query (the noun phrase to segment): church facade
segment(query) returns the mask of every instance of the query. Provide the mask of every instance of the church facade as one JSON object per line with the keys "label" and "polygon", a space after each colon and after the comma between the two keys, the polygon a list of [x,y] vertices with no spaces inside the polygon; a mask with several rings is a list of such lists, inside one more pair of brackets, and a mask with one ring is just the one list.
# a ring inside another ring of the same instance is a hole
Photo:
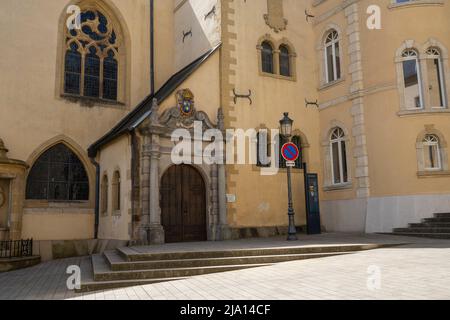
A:
{"label": "church facade", "polygon": [[[296,164],[292,177],[296,226],[301,230],[306,224],[303,162],[319,177],[322,226],[327,231],[384,233],[450,209],[450,175],[447,142],[450,138],[450,71],[447,52],[450,47],[450,4],[441,0],[375,0],[259,0],[253,1],[219,0],[105,0],[57,1],[5,0],[0,3],[2,54],[0,84],[0,240],[32,238],[40,243],[96,239],[137,243],[156,243],[234,239],[285,234],[287,229],[286,164],[273,157],[282,139],[269,135],[266,151],[278,165],[278,174],[262,174],[268,167],[259,160],[248,164],[196,161],[194,149],[203,153],[212,142],[207,130],[224,132],[223,146],[236,142],[228,139],[225,130],[276,130],[285,111],[294,120],[293,141],[301,150],[301,158]],[[193,133],[192,163],[175,164],[172,155],[176,145],[172,134],[177,130]],[[247,135],[246,145],[260,157],[260,135]]]}

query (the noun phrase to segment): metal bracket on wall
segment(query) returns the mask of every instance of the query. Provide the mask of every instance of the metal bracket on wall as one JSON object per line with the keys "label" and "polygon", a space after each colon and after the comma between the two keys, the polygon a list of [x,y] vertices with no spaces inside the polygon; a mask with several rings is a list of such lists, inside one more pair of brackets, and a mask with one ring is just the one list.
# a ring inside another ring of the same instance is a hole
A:
{"label": "metal bracket on wall", "polygon": [[183,43],[184,43],[187,36],[191,36],[191,38],[193,34],[192,33],[192,29],[187,32],[184,32],[183,30]]}
{"label": "metal bracket on wall", "polygon": [[251,96],[252,96],[252,92],[253,91],[249,90],[249,94],[248,95],[238,94],[237,94],[235,89],[233,89],[234,99],[234,104],[237,104],[237,99],[239,98],[248,99],[250,101],[250,105],[252,105],[253,102]]}
{"label": "metal bracket on wall", "polygon": [[305,10],[306,21],[309,22],[310,17],[311,18],[315,18],[315,16],[308,13],[306,9]]}
{"label": "metal bracket on wall", "polygon": [[319,108],[318,100],[317,100],[314,102],[307,101],[305,98],[305,107],[308,108],[310,106],[314,106],[318,108]]}
{"label": "metal bracket on wall", "polygon": [[215,15],[216,15],[216,6],[215,6],[204,16],[204,20],[207,20],[210,16]]}

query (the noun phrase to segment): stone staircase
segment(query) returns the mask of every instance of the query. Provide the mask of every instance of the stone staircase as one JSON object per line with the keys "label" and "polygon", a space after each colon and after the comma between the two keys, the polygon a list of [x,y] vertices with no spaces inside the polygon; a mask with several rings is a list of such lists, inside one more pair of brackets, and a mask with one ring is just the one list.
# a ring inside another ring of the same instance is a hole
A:
{"label": "stone staircase", "polygon": [[82,274],[82,283],[79,292],[87,292],[178,280],[194,276],[268,266],[278,263],[292,261],[327,257],[386,247],[391,245],[369,244],[347,245],[307,246],[272,248],[256,248],[250,249],[207,251],[152,252],[140,253],[132,248],[120,248],[115,251],[108,251],[101,255],[94,255],[90,260],[85,260],[81,266]]}
{"label": "stone staircase", "polygon": [[400,228],[394,229],[393,235],[407,236],[420,237],[442,239],[450,239],[450,213],[436,213],[433,218],[429,218],[425,219],[420,223],[410,224],[408,228]]}

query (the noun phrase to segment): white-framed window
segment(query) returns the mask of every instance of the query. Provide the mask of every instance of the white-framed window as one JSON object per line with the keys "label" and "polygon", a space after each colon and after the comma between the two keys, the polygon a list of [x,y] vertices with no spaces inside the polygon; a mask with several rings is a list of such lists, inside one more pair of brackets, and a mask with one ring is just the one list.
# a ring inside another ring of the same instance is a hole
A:
{"label": "white-framed window", "polygon": [[331,30],[327,35],[325,39],[324,61],[326,78],[326,82],[328,83],[339,80],[341,77],[341,69],[340,50],[339,33],[335,30]]}
{"label": "white-framed window", "polygon": [[340,128],[335,128],[332,133],[330,141],[331,163],[331,168],[332,184],[335,185],[344,184],[349,182],[348,172],[347,155],[346,141],[345,132]]}
{"label": "white-framed window", "polygon": [[445,80],[445,75],[442,58],[439,49],[435,48],[429,48],[426,53],[426,62],[428,78],[428,82],[430,99],[430,103],[431,107],[436,108],[447,108],[447,104]]}
{"label": "white-framed window", "polygon": [[435,171],[442,170],[442,159],[439,138],[435,135],[430,135],[426,135],[423,141],[424,165],[424,169],[427,171]]}
{"label": "white-framed window", "polygon": [[408,49],[403,52],[402,56],[403,76],[404,85],[405,103],[406,109],[423,109],[424,107],[423,90],[422,86],[423,86],[422,78],[418,56],[417,51],[413,49]]}

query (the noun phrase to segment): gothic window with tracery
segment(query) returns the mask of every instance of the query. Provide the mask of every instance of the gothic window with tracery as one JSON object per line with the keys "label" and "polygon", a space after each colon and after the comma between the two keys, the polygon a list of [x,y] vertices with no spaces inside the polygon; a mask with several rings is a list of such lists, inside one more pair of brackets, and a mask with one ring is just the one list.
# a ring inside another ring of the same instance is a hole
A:
{"label": "gothic window with tracery", "polygon": [[83,164],[74,152],[62,143],[60,143],[43,153],[34,164],[30,171],[27,181],[26,196],[27,200],[67,201],[85,201],[89,200],[89,184],[87,172]]}
{"label": "gothic window with tracery", "polygon": [[118,101],[119,75],[119,54],[121,50],[121,40],[120,33],[109,18],[99,10],[90,8],[81,12],[81,29],[74,28],[70,30],[66,27],[65,38],[64,79],[64,93],[70,95],[80,96],[114,101]]}

